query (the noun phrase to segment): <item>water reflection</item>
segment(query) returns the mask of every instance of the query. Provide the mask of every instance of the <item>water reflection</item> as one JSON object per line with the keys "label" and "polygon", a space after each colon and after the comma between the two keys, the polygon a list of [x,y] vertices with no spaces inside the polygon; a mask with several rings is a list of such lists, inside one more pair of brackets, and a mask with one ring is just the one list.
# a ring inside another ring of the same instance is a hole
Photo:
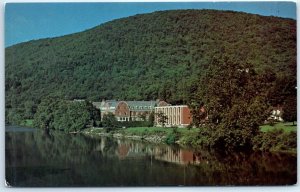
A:
{"label": "water reflection", "polygon": [[123,141],[119,139],[118,141],[117,139],[118,147],[116,153],[121,160],[123,159],[134,158],[145,157],[150,156],[156,160],[164,161],[172,163],[181,164],[199,164],[200,160],[198,156],[192,151],[176,147],[172,147],[165,145],[153,146],[153,145],[137,142],[133,143],[129,141],[123,140]]}
{"label": "water reflection", "polygon": [[296,157],[288,155],[264,153],[241,154],[222,154],[205,151],[195,151],[191,149],[185,149],[174,146],[158,145],[122,139],[114,139],[106,137],[102,137],[78,135],[68,135],[58,132],[54,132],[46,133],[42,131],[27,132],[6,132],[6,178],[9,183],[14,186],[142,186],[203,185],[279,185],[292,184],[296,183]]}

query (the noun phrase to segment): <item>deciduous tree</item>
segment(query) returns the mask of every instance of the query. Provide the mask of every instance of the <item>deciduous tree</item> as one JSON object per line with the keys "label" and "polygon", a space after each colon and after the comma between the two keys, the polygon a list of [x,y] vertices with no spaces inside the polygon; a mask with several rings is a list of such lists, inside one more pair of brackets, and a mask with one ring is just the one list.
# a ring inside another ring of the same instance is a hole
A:
{"label": "deciduous tree", "polygon": [[289,96],[285,101],[283,107],[283,114],[282,119],[283,117],[284,121],[289,121],[293,122],[293,126],[294,124],[294,122],[297,121],[297,100],[296,96]]}
{"label": "deciduous tree", "polygon": [[155,114],[157,118],[158,122],[161,126],[165,127],[165,123],[167,122],[168,118],[162,111],[159,111],[159,112]]}
{"label": "deciduous tree", "polygon": [[268,105],[266,92],[265,90],[270,82],[262,76],[257,74],[253,66],[246,62],[237,61],[233,58],[223,56],[214,58],[205,76],[201,80],[199,86],[198,99],[204,102],[209,114],[210,141],[210,145],[216,148],[233,149],[241,149],[250,148],[252,144],[251,141],[254,136],[258,133],[259,126],[266,118],[268,114]]}

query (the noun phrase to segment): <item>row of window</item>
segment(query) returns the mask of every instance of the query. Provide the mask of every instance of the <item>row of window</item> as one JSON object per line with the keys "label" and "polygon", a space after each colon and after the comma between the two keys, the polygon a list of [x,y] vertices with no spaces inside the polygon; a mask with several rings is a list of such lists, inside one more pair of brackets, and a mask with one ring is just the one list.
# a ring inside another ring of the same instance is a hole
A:
{"label": "row of window", "polygon": [[[119,117],[118,120],[121,121],[128,121],[131,119],[129,117]],[[144,119],[136,117],[134,118],[132,118],[132,121],[141,121]]]}
{"label": "row of window", "polygon": [[131,106],[128,108],[133,109],[145,109],[143,110],[148,109],[152,109],[152,106]]}
{"label": "row of window", "polygon": [[119,117],[119,121],[129,121],[129,117]]}

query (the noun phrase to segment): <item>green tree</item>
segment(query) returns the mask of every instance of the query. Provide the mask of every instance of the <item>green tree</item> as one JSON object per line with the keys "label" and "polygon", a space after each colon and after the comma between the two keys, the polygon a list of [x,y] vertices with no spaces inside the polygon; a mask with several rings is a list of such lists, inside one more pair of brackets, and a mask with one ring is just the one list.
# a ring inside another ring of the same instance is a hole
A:
{"label": "green tree", "polygon": [[[276,79],[274,82],[274,84],[270,89],[268,93],[268,97],[271,104],[273,106],[283,105],[287,98],[291,96],[296,96],[296,90],[295,88],[297,85],[296,75],[294,76],[290,74],[287,74],[283,75],[277,75]],[[265,75],[270,76],[272,76],[268,74],[267,74]],[[272,75],[273,76],[274,76],[274,74]]]}
{"label": "green tree", "polygon": [[13,108],[11,109],[6,109],[6,122],[7,124],[11,124],[20,125],[22,121],[23,117],[22,115],[23,113],[22,114],[23,111],[17,108]]}
{"label": "green tree", "polygon": [[149,120],[149,127],[153,127],[154,126],[155,116],[154,112],[152,111],[149,115],[148,122]]}
{"label": "green tree", "polygon": [[293,126],[294,124],[294,122],[297,121],[297,100],[296,96],[289,96],[284,103],[283,108],[283,114],[282,118],[286,121],[290,121],[293,122]]}
{"label": "green tree", "polygon": [[258,133],[260,124],[265,120],[268,115],[268,106],[266,90],[270,82],[262,75],[258,75],[250,63],[237,61],[235,59],[225,56],[214,58],[205,76],[201,79],[199,92],[197,94],[198,100],[203,100],[208,111],[209,124],[210,144],[214,148],[234,150],[245,149],[251,148],[252,144],[252,138]]}
{"label": "green tree", "polygon": [[81,101],[80,102],[76,102],[72,101],[74,102],[68,103],[68,109],[66,113],[66,119],[63,120],[67,121],[65,120],[69,121],[69,126],[65,128],[65,131],[68,132],[75,131],[79,131],[85,128],[89,125],[90,125],[92,120],[90,116],[90,112],[88,110],[86,103]]}
{"label": "green tree", "polygon": [[108,114],[104,114],[103,117],[102,122],[102,126],[107,129],[108,132],[116,128],[117,128],[118,124],[118,122],[114,114],[112,113],[106,113]]}
{"label": "green tree", "polygon": [[46,129],[53,128],[52,126],[54,119],[54,112],[55,110],[58,106],[56,100],[52,98],[45,98],[47,99],[43,99],[37,108],[37,111],[34,116],[34,126],[38,128]]}
{"label": "green tree", "polygon": [[140,114],[137,116],[143,120],[141,121],[146,121],[147,114],[145,113],[147,112],[144,112]]}
{"label": "green tree", "polygon": [[157,118],[159,124],[163,127],[165,127],[165,123],[167,122],[168,118],[162,111],[159,111],[159,112],[155,114]]}
{"label": "green tree", "polygon": [[34,115],[36,111],[36,106],[34,102],[32,101],[25,101],[24,104],[24,118],[29,119],[33,119]]}
{"label": "green tree", "polygon": [[207,111],[205,109],[204,104],[203,102],[191,101],[189,105],[189,107],[191,110],[192,118],[192,122],[191,126],[193,125],[197,127],[201,127],[204,122],[206,121],[207,115]]}
{"label": "green tree", "polygon": [[34,117],[34,126],[39,128],[48,129],[53,129],[62,130],[66,132],[71,132],[75,131],[76,132],[81,130],[87,127],[93,126],[95,121],[99,120],[100,115],[95,111],[98,110],[94,108],[90,102],[84,101],[72,101],[57,99],[48,98],[43,100],[38,106],[37,111]]}

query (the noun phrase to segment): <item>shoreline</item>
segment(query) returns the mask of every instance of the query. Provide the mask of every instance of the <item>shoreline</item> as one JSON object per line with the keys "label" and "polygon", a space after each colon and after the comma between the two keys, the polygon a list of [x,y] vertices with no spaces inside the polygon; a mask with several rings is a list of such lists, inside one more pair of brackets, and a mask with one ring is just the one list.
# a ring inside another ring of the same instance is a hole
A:
{"label": "shoreline", "polygon": [[[125,132],[119,133],[121,132],[108,132],[110,133],[102,132],[97,132],[92,130],[94,129],[88,129],[90,130],[86,130],[79,132],[79,133],[90,136],[101,136],[117,138],[124,138],[132,140],[141,141],[146,141],[155,144],[163,144],[170,145],[170,144],[166,142],[166,140],[168,136],[167,134],[159,135],[158,134],[140,135],[129,134]],[[263,152],[278,153],[289,154],[295,156],[297,156],[297,149],[292,148],[288,150],[253,150],[253,152]],[[179,139],[174,142],[174,144],[178,144],[181,147],[186,148],[186,147],[194,149],[201,149],[201,146],[195,146],[187,145],[181,142],[180,143],[180,138],[184,137],[181,135]],[[98,129],[102,131],[105,131],[102,129],[96,128],[96,130]]]}
{"label": "shoreline", "polygon": [[[197,149],[196,150],[203,148],[200,146],[190,145],[181,140],[185,137],[185,135],[181,133],[177,139],[172,143],[168,143],[167,140],[170,135],[170,133],[164,132],[158,132],[160,133],[154,132],[149,132],[137,134],[130,132],[125,132],[127,131],[121,129],[119,130],[106,133],[104,128],[98,128],[93,127],[95,128],[90,128],[75,132],[63,133],[72,135],[81,134],[89,136],[101,136],[117,138],[124,138],[132,140],[149,142],[155,144],[163,144],[167,145],[174,144],[178,144],[180,147],[187,148]],[[295,156],[297,155],[297,148],[289,148],[285,150],[275,149],[264,150],[258,149],[251,149],[255,152],[259,152],[282,153],[289,154]],[[22,126],[18,125],[19,127],[30,128],[38,130],[43,130],[41,129],[36,128],[20,125]],[[56,130],[50,130],[53,131],[58,131]]]}
{"label": "shoreline", "polygon": [[142,136],[138,135],[130,135],[119,133],[108,133],[100,132],[96,133],[91,131],[83,131],[79,133],[81,133],[87,135],[92,135],[103,136],[117,138],[124,138],[141,141],[147,141],[149,142],[159,144],[157,143],[162,143],[167,144],[164,142],[167,136],[151,135],[146,135]]}

